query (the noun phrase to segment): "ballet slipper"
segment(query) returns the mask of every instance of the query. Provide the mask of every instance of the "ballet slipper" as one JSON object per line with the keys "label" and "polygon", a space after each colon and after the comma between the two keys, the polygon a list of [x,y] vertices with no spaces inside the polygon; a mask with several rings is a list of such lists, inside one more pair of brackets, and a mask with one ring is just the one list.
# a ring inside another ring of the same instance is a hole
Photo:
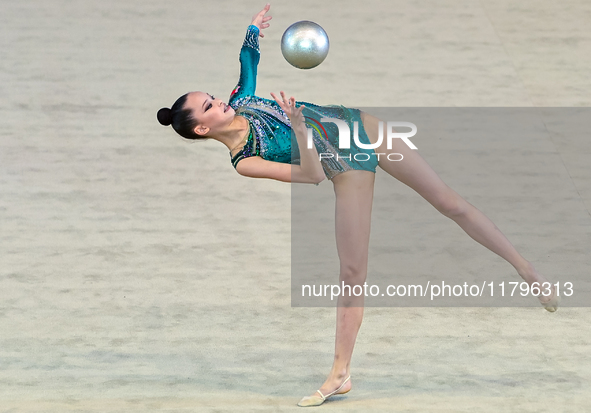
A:
{"label": "ballet slipper", "polygon": [[319,389],[317,392],[320,396],[315,395],[311,396],[307,396],[303,398],[298,402],[297,406],[303,407],[318,406],[324,403],[325,400],[332,396],[336,394],[343,394],[347,393],[350,389],[344,392],[339,392],[350,379],[349,375],[338,388],[325,396]]}
{"label": "ballet slipper", "polygon": [[[537,296],[541,304],[547,311],[552,312],[557,311],[558,305],[560,301],[560,296],[557,294],[555,285],[551,289],[552,293],[550,296],[546,296],[541,293]],[[542,299],[546,299],[543,302]]]}

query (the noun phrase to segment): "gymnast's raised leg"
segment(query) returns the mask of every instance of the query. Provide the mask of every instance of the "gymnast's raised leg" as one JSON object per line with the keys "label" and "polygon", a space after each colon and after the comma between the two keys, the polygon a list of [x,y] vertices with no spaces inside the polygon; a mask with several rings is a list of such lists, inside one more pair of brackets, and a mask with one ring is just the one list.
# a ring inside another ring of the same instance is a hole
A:
{"label": "gymnast's raised leg", "polygon": [[[388,161],[385,156],[380,157],[379,166],[389,174],[416,191],[440,212],[454,221],[472,238],[510,263],[524,280],[531,286],[535,281],[541,284],[548,281],[545,277],[538,273],[532,264],[519,254],[514,247],[494,223],[479,210],[463,198],[447,185],[442,180],[416,151],[411,149],[400,139],[393,139],[392,144],[392,149],[387,149],[386,139],[375,151],[379,153],[401,153],[404,158],[400,161]],[[379,119],[362,111],[362,119],[365,130],[372,143],[377,142],[378,135]],[[556,311],[558,303],[558,297],[553,287],[552,294],[540,295],[538,298],[543,306],[550,312]]]}

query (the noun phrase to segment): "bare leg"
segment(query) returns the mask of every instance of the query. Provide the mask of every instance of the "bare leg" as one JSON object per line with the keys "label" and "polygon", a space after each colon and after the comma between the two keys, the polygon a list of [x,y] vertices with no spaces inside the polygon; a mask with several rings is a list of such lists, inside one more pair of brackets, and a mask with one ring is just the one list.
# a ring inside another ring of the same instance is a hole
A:
{"label": "bare leg", "polygon": [[[336,175],[332,180],[336,196],[335,215],[335,227],[337,247],[340,263],[340,273],[339,284],[343,282],[352,288],[356,285],[363,285],[367,277],[368,251],[375,176],[373,172],[355,170]],[[350,374],[350,362],[358,331],[362,322],[364,299],[362,295],[358,297],[339,297],[337,315],[334,359],[332,368],[326,380],[319,390],[325,395],[330,393],[337,389]],[[351,380],[338,393],[345,393],[351,389]]]}
{"label": "bare leg", "polygon": [[[414,150],[410,149],[401,139],[394,139],[392,143],[392,149],[388,150],[385,140],[375,152],[386,153],[400,153],[404,157],[402,161],[389,161],[382,155],[378,165],[389,174],[413,189],[444,215],[455,221],[469,236],[510,263],[522,278],[531,285],[534,282],[547,282],[548,280],[537,272],[531,263],[518,253],[514,247],[492,221],[479,210],[446,185],[421,156]],[[365,129],[372,143],[376,143],[378,135],[379,119],[366,113],[362,113],[362,118]],[[547,297],[540,300],[547,301]]]}

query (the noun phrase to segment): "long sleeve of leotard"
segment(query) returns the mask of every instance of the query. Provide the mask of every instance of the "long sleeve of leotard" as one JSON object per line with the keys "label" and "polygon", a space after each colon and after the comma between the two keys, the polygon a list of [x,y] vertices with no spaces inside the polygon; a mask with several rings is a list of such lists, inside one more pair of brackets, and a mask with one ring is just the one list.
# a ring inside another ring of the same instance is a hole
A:
{"label": "long sleeve of leotard", "polygon": [[238,83],[236,87],[232,92],[230,97],[230,101],[246,96],[255,94],[256,87],[257,67],[260,59],[259,40],[259,27],[252,25],[250,25],[247,30],[245,38],[239,55],[240,69],[240,74]]}

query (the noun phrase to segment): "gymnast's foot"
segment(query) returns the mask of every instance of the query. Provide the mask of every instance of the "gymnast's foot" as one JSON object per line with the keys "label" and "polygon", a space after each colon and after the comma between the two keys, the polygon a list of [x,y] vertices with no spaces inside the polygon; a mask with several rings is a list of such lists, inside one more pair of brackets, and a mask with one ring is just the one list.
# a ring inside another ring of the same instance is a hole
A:
{"label": "gymnast's foot", "polygon": [[558,295],[556,290],[556,286],[552,285],[550,288],[551,293],[548,295],[548,288],[544,288],[538,297],[541,304],[547,311],[552,312],[558,311],[557,310],[560,299],[560,296]]}
{"label": "gymnast's foot", "polygon": [[351,391],[352,385],[348,371],[346,374],[334,375],[328,378],[322,386],[315,393],[310,396],[304,397],[298,404],[299,407],[320,406],[325,400],[334,395],[343,394]]}
{"label": "gymnast's foot", "polygon": [[[537,298],[545,309],[550,312],[556,312],[560,298],[557,293],[555,285],[548,286],[550,283],[545,277],[538,273],[531,263],[529,263],[524,270],[518,270],[519,275],[531,286],[535,282],[539,283],[537,286],[541,291]],[[550,287],[551,294],[547,294]]]}

